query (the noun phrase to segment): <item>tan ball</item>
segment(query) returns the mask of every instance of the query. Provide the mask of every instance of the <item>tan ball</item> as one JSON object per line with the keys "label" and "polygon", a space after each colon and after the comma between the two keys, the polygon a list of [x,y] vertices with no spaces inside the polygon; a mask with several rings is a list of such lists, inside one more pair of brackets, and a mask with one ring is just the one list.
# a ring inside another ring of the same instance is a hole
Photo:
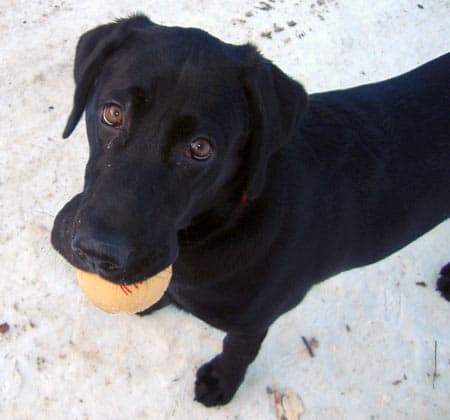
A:
{"label": "tan ball", "polygon": [[172,273],[172,267],[170,266],[153,277],[141,282],[129,285],[121,285],[110,282],[95,274],[79,270],[77,270],[78,281],[81,288],[86,295],[93,304],[104,311],[110,313],[136,313],[146,309],[161,299],[169,284]]}

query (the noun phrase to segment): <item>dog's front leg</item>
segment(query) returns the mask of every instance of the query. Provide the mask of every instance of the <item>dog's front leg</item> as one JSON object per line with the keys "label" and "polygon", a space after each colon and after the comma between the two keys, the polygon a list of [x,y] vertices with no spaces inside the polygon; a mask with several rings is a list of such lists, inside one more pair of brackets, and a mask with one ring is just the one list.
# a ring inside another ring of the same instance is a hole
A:
{"label": "dog's front leg", "polygon": [[268,330],[263,332],[250,334],[242,333],[228,333],[223,340],[223,349],[221,353],[198,369],[195,386],[195,399],[207,406],[223,405],[230,401],[242,382],[244,378],[247,368],[257,355],[262,342]]}

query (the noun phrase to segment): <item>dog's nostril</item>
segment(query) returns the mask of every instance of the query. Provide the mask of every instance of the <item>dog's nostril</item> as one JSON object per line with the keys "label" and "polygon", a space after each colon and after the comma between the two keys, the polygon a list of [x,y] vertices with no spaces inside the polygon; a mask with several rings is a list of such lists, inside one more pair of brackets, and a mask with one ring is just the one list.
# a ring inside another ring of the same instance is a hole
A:
{"label": "dog's nostril", "polygon": [[112,262],[104,261],[100,261],[96,263],[97,268],[98,268],[103,271],[108,272],[116,271],[122,268],[118,265]]}
{"label": "dog's nostril", "polygon": [[71,245],[73,250],[91,269],[100,273],[112,273],[112,272],[126,269],[131,252],[131,248],[127,246],[126,242],[117,238],[111,238],[106,242],[96,238],[91,235],[81,234],[77,234],[72,241]]}
{"label": "dog's nostril", "polygon": [[78,238],[73,238],[71,244],[71,248],[74,252],[74,253],[78,255],[79,257],[84,258],[86,257],[85,253],[83,252],[79,245],[79,241]]}
{"label": "dog's nostril", "polygon": [[80,257],[83,258],[87,257],[86,256],[82,250],[73,246],[72,245],[72,249],[75,253],[76,254]]}

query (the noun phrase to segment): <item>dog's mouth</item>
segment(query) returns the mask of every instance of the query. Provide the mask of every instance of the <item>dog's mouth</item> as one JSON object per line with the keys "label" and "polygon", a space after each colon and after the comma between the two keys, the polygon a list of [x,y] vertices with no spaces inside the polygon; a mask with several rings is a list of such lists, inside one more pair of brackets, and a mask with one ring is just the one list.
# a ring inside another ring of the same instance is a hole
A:
{"label": "dog's mouth", "polygon": [[55,219],[51,236],[51,240],[54,247],[69,263],[80,270],[96,274],[109,281],[117,284],[128,285],[141,282],[159,273],[175,262],[178,251],[177,246],[171,246],[165,245],[158,247],[153,251],[138,255],[132,253],[129,260],[125,266],[121,266],[115,262],[108,251],[101,253],[92,252],[88,253],[74,245],[75,231],[78,220],[78,209],[82,199],[82,194],[78,194],[69,201],[61,210]]}
{"label": "dog's mouth", "polygon": [[90,263],[85,262],[85,266],[84,271],[95,273],[104,279],[116,284],[123,285],[129,285],[143,282],[169,268],[174,263],[162,263],[155,265],[152,258],[150,257],[143,260],[138,265],[127,270],[123,270],[108,262],[103,262],[99,263],[93,267]]}

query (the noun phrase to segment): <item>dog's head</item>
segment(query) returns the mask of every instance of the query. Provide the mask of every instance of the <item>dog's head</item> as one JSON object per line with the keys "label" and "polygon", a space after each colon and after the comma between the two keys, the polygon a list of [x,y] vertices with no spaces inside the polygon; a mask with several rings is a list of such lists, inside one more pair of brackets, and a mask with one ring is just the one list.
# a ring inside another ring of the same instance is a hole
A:
{"label": "dog's head", "polygon": [[223,218],[232,217],[233,209],[241,207],[240,198],[244,193],[249,201],[257,200],[264,188],[267,164],[270,158],[291,139],[306,105],[306,94],[301,86],[260,55],[252,45],[235,46],[224,43],[201,30],[159,26],[142,16],[136,16],[96,28],[82,35],[77,47],[74,72],[76,85],[73,107],[63,135],[68,138],[85,110],[90,156],[86,167],[84,191],[66,205],[56,218],[52,236],[53,245],[73,264],[116,282],[136,282],[157,272],[173,262],[177,258],[180,234],[195,231],[196,239],[217,227],[209,219],[224,220],[210,215],[219,213]]}

